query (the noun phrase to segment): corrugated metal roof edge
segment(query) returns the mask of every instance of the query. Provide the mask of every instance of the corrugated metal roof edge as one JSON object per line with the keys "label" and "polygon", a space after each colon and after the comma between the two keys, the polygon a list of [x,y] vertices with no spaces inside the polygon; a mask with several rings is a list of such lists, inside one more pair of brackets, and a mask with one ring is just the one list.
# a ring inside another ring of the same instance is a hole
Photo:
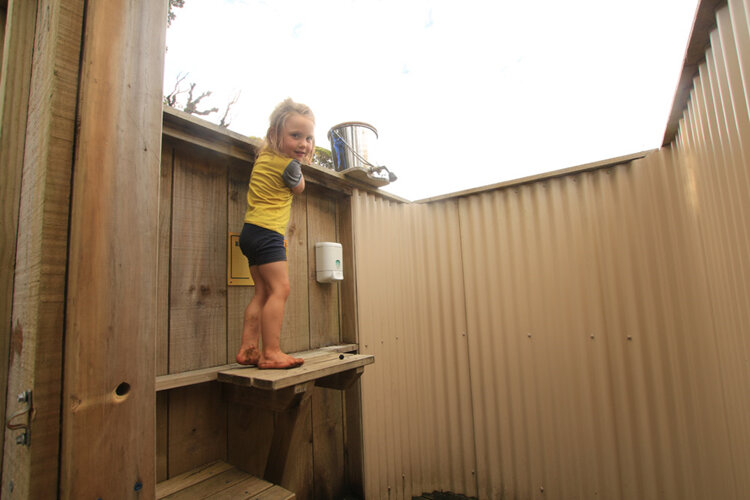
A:
{"label": "corrugated metal roof edge", "polygon": [[710,35],[716,26],[716,11],[727,4],[727,0],[701,0],[696,10],[692,28],[685,54],[680,78],[677,85],[670,114],[666,126],[661,146],[669,145],[674,139],[679,128],[679,123],[693,87],[693,80],[706,56],[706,51],[710,44]]}
{"label": "corrugated metal roof edge", "polygon": [[611,167],[640,159],[654,152],[658,151],[658,149],[653,149],[627,155],[585,164],[517,179],[480,187],[414,201],[413,203],[427,203],[468,196],[484,192],[516,186],[579,173],[583,172]]}

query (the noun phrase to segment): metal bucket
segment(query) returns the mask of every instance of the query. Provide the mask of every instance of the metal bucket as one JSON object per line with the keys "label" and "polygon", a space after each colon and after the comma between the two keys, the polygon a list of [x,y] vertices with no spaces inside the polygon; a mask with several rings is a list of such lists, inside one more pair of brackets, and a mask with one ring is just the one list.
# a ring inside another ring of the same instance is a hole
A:
{"label": "metal bucket", "polygon": [[369,169],[373,166],[370,161],[374,140],[378,138],[377,130],[371,125],[361,122],[345,122],[331,128],[328,133],[328,137],[331,144],[331,152],[335,171],[343,171],[352,168],[358,167]]}

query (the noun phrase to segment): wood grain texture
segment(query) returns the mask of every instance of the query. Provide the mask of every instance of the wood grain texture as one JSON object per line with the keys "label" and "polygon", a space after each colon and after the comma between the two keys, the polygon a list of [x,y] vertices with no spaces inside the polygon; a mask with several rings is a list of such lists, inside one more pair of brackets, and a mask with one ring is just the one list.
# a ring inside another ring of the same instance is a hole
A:
{"label": "wood grain texture", "polygon": [[344,263],[344,279],[340,285],[340,336],[342,342],[358,344],[357,293],[357,283],[356,266],[354,261],[356,253],[352,217],[351,196],[338,199],[339,238],[342,245]]}
{"label": "wood grain texture", "polygon": [[[237,368],[244,368],[237,363],[230,363],[225,365],[219,365],[207,368],[186,371],[173,374],[162,375],[156,377],[156,391],[163,391],[175,388],[198,384],[217,380],[219,372]],[[342,344],[338,345],[328,346],[311,351],[304,351],[291,354],[297,357],[305,358],[316,355],[322,355],[326,353],[353,353],[357,351],[357,346],[353,344]]]}
{"label": "wood grain texture", "polygon": [[307,227],[306,219],[307,207],[307,192],[294,196],[286,239],[288,243],[288,256],[289,274],[291,291],[286,304],[281,336],[281,348],[286,352],[302,351],[310,348],[308,298],[308,281]]}
{"label": "wood grain texture", "polygon": [[231,384],[224,384],[224,392],[227,400],[235,404],[249,405],[255,408],[259,408],[271,410],[275,412],[283,412],[298,405],[302,398],[310,397],[308,396],[314,385],[313,381],[282,389],[272,391],[260,389],[253,387],[240,386]]}
{"label": "wood grain texture", "polygon": [[[244,217],[247,206],[247,193],[251,169],[251,165],[245,162],[233,161],[229,163],[228,180],[228,195],[227,199],[228,207],[228,232],[240,234],[244,223]],[[241,340],[245,309],[254,295],[255,286],[229,286],[227,294],[227,361],[233,362],[241,344]]]}
{"label": "wood grain texture", "polygon": [[278,485],[275,485],[270,488],[262,493],[256,496],[250,498],[247,500],[295,500],[297,497],[295,493],[288,490]]}
{"label": "wood grain texture", "polygon": [[[312,348],[341,342],[340,315],[340,283],[318,283],[316,279],[316,253],[315,244],[319,242],[341,242],[339,238],[338,193],[318,186],[312,186],[309,190],[307,209],[308,237],[308,260],[310,264],[310,270],[308,274],[310,314],[310,342]],[[313,498],[341,498],[345,489],[344,464],[343,421],[342,396],[341,392],[315,387],[311,404],[313,457]]]}
{"label": "wood grain texture", "polygon": [[274,430],[274,414],[272,410],[249,406],[246,401],[240,402],[229,401],[228,406],[228,421],[227,436],[228,446],[227,455],[229,461],[240,469],[260,478],[264,472]]}
{"label": "wood grain texture", "polygon": [[172,230],[170,305],[169,372],[174,373],[227,363],[226,334],[227,303],[226,262],[227,176],[226,168],[210,153],[190,148],[178,150],[175,154]]}
{"label": "wood grain texture", "polygon": [[307,276],[309,295],[310,329],[310,347],[312,348],[339,343],[340,339],[339,318],[339,285],[335,283],[318,283],[316,279],[316,253],[315,244],[319,242],[338,242],[336,193],[318,186],[312,185],[307,190],[308,194],[307,205],[307,246],[309,269]]}
{"label": "wood grain texture", "polygon": [[220,153],[225,157],[236,159],[252,164],[262,141],[244,136],[226,128],[221,127],[206,120],[171,107],[165,104],[163,108],[164,115],[163,130],[164,136]]}
{"label": "wood grain texture", "polygon": [[[61,498],[137,498],[140,490],[151,493],[155,487],[155,343],[157,324],[158,187],[161,156],[161,107],[167,2],[112,2],[96,0],[86,2],[83,51],[70,54],[72,61],[81,61],[77,136],[72,197],[67,297],[62,447],[59,485]],[[67,6],[54,15],[67,16]]]}
{"label": "wood grain texture", "polygon": [[174,163],[174,145],[165,140],[162,145],[159,193],[158,260],[157,298],[158,302],[157,311],[156,360],[156,375],[163,375],[169,373],[169,316],[171,243],[172,215],[172,183]]}
{"label": "wood grain texture", "polygon": [[[34,408],[31,447],[16,446],[17,431],[5,431],[2,489],[2,496],[7,497],[11,484],[16,498],[52,498],[57,494],[60,447],[60,413],[62,386],[63,339],[68,243],[68,221],[78,82],[83,2],[58,0],[34,2],[8,2],[2,80],[2,130],[0,147],[2,203],[2,264],[0,268],[0,312],[5,329],[0,337],[10,340],[10,350],[3,344],[2,366],[3,396],[10,398],[3,414],[13,413],[20,407],[15,396],[25,390],[33,390]],[[14,278],[11,312],[9,286]]]}
{"label": "wood grain texture", "polygon": [[168,460],[167,449],[168,445],[169,409],[169,394],[166,392],[156,393],[156,482],[165,481],[168,477]]}
{"label": "wood grain texture", "polygon": [[325,377],[331,375],[365,366],[374,362],[374,355],[341,354],[326,353],[315,357],[306,359],[302,366],[295,368],[283,370],[263,370],[253,367],[244,367],[218,372],[218,380],[222,382],[268,390],[277,390]]}
{"label": "wood grain texture", "polygon": [[[231,492],[238,486],[243,488],[250,487],[253,493],[259,493],[271,486],[271,484],[256,478],[251,477],[247,474],[235,468],[230,469],[168,496],[163,498],[171,500],[192,500],[196,499],[241,498],[244,496],[226,496],[227,490]],[[247,485],[248,479],[252,485]]]}
{"label": "wood grain texture", "polygon": [[[28,3],[14,2],[10,6],[10,12],[6,12],[7,5],[3,6],[2,32],[4,44],[7,35],[8,50],[2,63],[4,71],[0,80],[0,131],[0,201],[2,208],[0,212],[0,323],[4,326],[0,338],[0,394],[5,395],[7,391],[8,357],[11,337],[13,285],[17,243],[23,160],[26,133],[27,111],[29,98],[36,15],[36,6]],[[0,414],[5,415],[6,402],[5,397],[0,397]],[[0,448],[4,442],[5,431],[0,436]]]}
{"label": "wood grain texture", "polygon": [[169,477],[173,477],[193,469],[203,464],[218,460],[226,460],[226,425],[227,419],[226,406],[223,401],[221,387],[215,382],[171,390],[169,394],[169,434],[168,453]]}
{"label": "wood grain texture", "polygon": [[313,394],[312,405],[313,447],[314,481],[314,498],[342,498],[344,493],[346,477],[342,472],[345,471],[342,391],[316,387]]}
{"label": "wood grain texture", "polygon": [[200,466],[187,472],[178,475],[168,480],[164,480],[160,481],[156,488],[156,498],[159,499],[166,497],[187,488],[232,469],[231,465],[222,461],[215,461]]}
{"label": "wood grain texture", "polygon": [[[341,315],[341,336],[342,342],[349,342],[358,345],[359,341],[359,332],[357,296],[357,279],[355,258],[356,252],[355,232],[353,227],[352,196],[339,199],[339,224],[340,238],[343,246],[344,266],[345,278],[341,285],[340,311]],[[345,390],[343,396],[343,420],[345,472],[344,476],[348,490],[359,498],[364,498],[363,445],[361,403],[360,393],[361,382],[356,380],[353,386]]]}
{"label": "wood grain texture", "polygon": [[182,387],[216,381],[217,377],[219,371],[241,367],[237,362],[231,364],[221,365],[195,370],[191,370],[177,373],[158,376],[156,379],[155,389],[157,392]]}
{"label": "wood grain texture", "polygon": [[361,381],[356,381],[354,385],[344,392],[344,434],[345,476],[348,489],[354,495],[360,498],[364,498],[364,461],[362,419],[361,386]]}
{"label": "wood grain texture", "polygon": [[275,430],[264,478],[285,488],[295,493],[299,499],[313,498],[313,491],[312,486],[314,478],[313,467],[312,432],[311,421],[311,397],[304,397],[297,408],[276,414]]}
{"label": "wood grain texture", "polygon": [[181,499],[190,500],[200,498],[210,498],[214,500],[274,499],[289,500],[294,498],[294,494],[282,488],[240,470],[225,462],[217,461],[202,466],[157,485],[156,499],[164,499],[177,500]]}

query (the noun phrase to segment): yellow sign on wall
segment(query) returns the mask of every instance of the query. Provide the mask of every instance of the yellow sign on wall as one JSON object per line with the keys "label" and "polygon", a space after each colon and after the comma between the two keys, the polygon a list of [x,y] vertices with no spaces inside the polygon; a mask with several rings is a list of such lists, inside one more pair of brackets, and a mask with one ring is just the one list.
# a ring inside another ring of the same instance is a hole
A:
{"label": "yellow sign on wall", "polygon": [[247,259],[242,252],[239,243],[240,234],[230,232],[228,239],[228,257],[227,261],[228,275],[228,286],[254,286],[254,282],[251,276]]}

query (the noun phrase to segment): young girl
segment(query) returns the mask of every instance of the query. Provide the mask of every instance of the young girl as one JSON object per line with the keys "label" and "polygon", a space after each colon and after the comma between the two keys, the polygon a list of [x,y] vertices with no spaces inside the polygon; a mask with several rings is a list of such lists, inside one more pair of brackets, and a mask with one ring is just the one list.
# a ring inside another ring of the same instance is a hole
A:
{"label": "young girl", "polygon": [[[289,220],[293,194],[299,194],[305,189],[305,181],[301,171],[301,162],[311,163],[314,149],[314,117],[312,111],[306,106],[287,99],[276,107],[270,117],[270,123],[264,144],[252,170],[247,198],[248,206],[240,239],[240,248],[249,261],[251,275],[255,283],[255,294],[245,311],[241,346],[236,357],[237,362],[244,365],[256,365],[262,369],[298,367],[304,363],[303,359],[293,357],[281,351],[280,338],[285,305],[290,289],[284,242],[284,236]],[[262,351],[258,346],[262,337]]]}

